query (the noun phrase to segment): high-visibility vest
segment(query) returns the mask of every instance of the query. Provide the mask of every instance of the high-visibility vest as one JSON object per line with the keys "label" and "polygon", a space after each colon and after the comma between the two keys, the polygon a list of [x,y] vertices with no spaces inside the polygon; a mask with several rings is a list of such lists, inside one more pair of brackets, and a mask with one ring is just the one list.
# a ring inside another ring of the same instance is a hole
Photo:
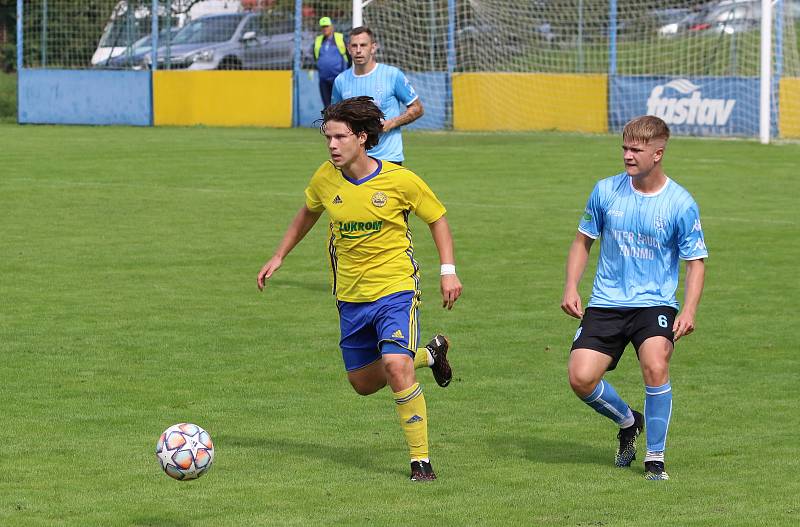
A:
{"label": "high-visibility vest", "polygon": [[[337,47],[340,53],[345,58],[347,53],[344,39],[343,34],[338,32],[334,32],[334,40]],[[319,55],[323,40],[325,39],[324,35],[317,35],[314,46],[314,54],[315,60],[319,60]]]}

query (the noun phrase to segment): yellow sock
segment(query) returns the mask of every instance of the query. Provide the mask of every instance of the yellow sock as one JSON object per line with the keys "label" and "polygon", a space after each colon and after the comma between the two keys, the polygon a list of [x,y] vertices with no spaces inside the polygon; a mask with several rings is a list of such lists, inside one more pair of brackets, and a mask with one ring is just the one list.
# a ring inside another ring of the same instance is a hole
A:
{"label": "yellow sock", "polygon": [[430,367],[428,356],[428,351],[426,347],[418,348],[414,357],[414,370],[422,368]]}
{"label": "yellow sock", "polygon": [[408,444],[411,460],[426,459],[430,456],[428,450],[427,415],[425,399],[419,383],[415,383],[410,387],[400,392],[393,393],[400,422]]}

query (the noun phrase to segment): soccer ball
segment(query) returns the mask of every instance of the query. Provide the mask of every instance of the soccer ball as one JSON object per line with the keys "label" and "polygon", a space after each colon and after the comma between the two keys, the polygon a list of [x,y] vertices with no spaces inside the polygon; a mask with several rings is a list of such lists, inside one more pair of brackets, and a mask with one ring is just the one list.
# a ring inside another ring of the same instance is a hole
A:
{"label": "soccer ball", "polygon": [[189,423],[180,423],[169,427],[161,435],[157,442],[156,449],[156,454],[162,468],[167,475],[178,480],[187,480],[199,478],[210,469],[214,456],[214,447],[209,434],[202,428],[197,425]]}

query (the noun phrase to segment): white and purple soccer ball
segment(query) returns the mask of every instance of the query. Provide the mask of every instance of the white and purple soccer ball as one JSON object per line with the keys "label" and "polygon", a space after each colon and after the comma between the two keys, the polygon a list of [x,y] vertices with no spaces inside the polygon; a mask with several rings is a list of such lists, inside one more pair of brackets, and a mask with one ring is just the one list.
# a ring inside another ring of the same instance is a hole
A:
{"label": "white and purple soccer ball", "polygon": [[156,455],[162,468],[166,474],[177,480],[186,480],[197,479],[208,471],[213,463],[214,453],[214,446],[209,434],[204,429],[197,425],[189,423],[180,423],[169,427],[161,435],[157,442],[156,449]]}

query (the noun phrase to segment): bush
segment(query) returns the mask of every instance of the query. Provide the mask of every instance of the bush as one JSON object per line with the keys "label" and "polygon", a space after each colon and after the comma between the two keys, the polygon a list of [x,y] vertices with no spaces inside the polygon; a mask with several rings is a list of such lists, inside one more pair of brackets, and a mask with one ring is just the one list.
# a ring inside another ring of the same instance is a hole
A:
{"label": "bush", "polygon": [[0,73],[0,122],[16,121],[17,113],[16,74],[10,74]]}
{"label": "bush", "polygon": [[0,72],[9,73],[16,71],[16,45],[9,43],[4,44],[0,44]]}

